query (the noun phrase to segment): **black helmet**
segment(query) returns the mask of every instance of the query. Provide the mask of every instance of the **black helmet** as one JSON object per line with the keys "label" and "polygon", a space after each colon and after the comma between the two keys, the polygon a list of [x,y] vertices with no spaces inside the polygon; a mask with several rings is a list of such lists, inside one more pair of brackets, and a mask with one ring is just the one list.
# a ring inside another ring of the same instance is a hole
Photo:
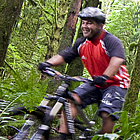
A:
{"label": "black helmet", "polygon": [[94,7],[87,7],[83,9],[79,14],[79,16],[81,19],[86,18],[91,18],[95,19],[95,21],[99,23],[103,23],[104,25],[106,16],[104,13],[101,9]]}

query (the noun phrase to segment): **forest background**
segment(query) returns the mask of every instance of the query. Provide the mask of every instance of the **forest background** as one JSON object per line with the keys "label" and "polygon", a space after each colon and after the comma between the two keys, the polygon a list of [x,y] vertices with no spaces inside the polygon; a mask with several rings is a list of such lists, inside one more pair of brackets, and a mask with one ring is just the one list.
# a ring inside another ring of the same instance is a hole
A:
{"label": "forest background", "polygon": [[[21,0],[17,1],[13,0],[0,0],[0,15],[1,19],[0,24],[0,82],[0,113],[1,123],[0,127],[2,132],[1,135],[8,135],[7,127],[6,126],[4,117],[7,111],[17,104],[22,104],[32,110],[34,106],[39,104],[47,88],[47,93],[52,93],[52,89],[54,89],[54,85],[58,86],[56,82],[47,78],[43,81],[41,75],[37,68],[39,62],[43,62],[47,59],[56,54],[71,44],[77,37],[81,36],[80,25],[80,19],[78,19],[77,15],[81,9],[87,6],[93,6],[101,8],[105,13],[107,17],[105,29],[116,36],[122,41],[126,56],[126,64],[131,77],[131,87],[128,91],[122,113],[120,111],[121,119],[114,128],[121,127],[120,135],[124,135],[126,139],[133,139],[135,140],[140,138],[140,106],[139,94],[140,84],[140,36],[140,0],[104,0],[100,1],[96,0],[49,0]],[[85,69],[82,67],[81,62],[77,59],[69,65],[63,65],[56,68],[63,73],[66,73],[72,76],[77,75],[81,75],[85,77],[89,76]],[[88,118],[93,118],[94,106],[90,106],[84,110]]]}

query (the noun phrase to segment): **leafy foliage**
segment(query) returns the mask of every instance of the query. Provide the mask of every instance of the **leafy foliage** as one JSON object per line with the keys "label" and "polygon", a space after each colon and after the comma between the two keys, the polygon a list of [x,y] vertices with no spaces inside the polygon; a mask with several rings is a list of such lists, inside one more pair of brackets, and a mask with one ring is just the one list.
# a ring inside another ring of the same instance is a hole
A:
{"label": "leafy foliage", "polygon": [[[108,17],[105,29],[111,33],[116,36],[122,41],[123,45],[123,46],[125,50],[127,61],[127,65],[129,72],[130,73],[133,67],[133,65],[135,58],[136,48],[133,49],[133,51],[130,51],[129,47],[132,42],[137,42],[139,35],[140,24],[138,24],[140,21],[139,14],[138,14],[140,9],[139,2],[131,1],[121,1],[117,0],[119,1],[112,1],[111,5],[110,6],[110,12],[108,13]],[[108,5],[107,1],[103,1],[106,6],[108,7],[109,3]],[[103,9],[107,11],[106,7]]]}
{"label": "leafy foliage", "polygon": [[8,49],[7,54],[5,65],[3,69],[3,74],[1,78],[1,82],[0,97],[10,101],[20,96],[17,100],[18,101],[26,106],[32,106],[38,104],[42,98],[40,92],[45,93],[46,84],[45,88],[43,90],[43,84],[41,80],[39,80],[39,74],[36,72],[38,63],[44,61],[45,56],[47,59],[57,52],[54,52],[58,47],[59,40],[61,32],[63,29],[63,25],[65,24],[65,20],[67,16],[67,11],[69,7],[70,1],[69,0],[65,1],[53,1],[47,0],[43,1],[39,0],[32,1],[25,0],[22,9],[21,14],[17,23],[11,36],[10,44]]}
{"label": "leafy foliage", "polygon": [[43,96],[46,92],[47,85],[49,80],[42,81],[38,72],[37,71],[37,65],[40,61],[44,61],[45,57],[49,58],[56,53],[55,51],[57,50],[60,37],[61,33],[63,29],[63,25],[65,24],[65,20],[67,16],[67,10],[69,9],[69,5],[71,1],[67,0],[65,1],[59,0],[61,1],[44,0],[46,1],[37,0],[31,1],[33,0],[24,0],[24,2],[20,16],[17,22],[13,32],[11,36],[10,43],[9,47],[7,51],[7,55],[4,67],[2,76],[0,81],[1,85],[0,90],[0,98],[4,99],[10,103],[5,108],[1,108],[1,112],[2,112],[1,116],[5,114],[5,112],[9,111],[10,107],[17,105],[23,105],[30,110],[33,110],[33,106],[38,105],[42,99]]}
{"label": "leafy foliage", "polygon": [[61,32],[62,32],[66,17],[67,17],[67,11],[69,7],[70,1],[65,1],[67,2],[61,1],[41,1],[37,0],[35,1],[36,5],[32,5],[29,1],[25,0],[24,3],[21,13],[20,18],[15,29],[12,34],[6,60],[12,64],[15,68],[19,68],[24,69],[27,71],[29,70],[31,65],[34,65],[41,61],[44,61],[45,56],[47,60],[48,57],[49,58],[56,53],[55,50],[57,50]]}
{"label": "leafy foliage", "polygon": [[120,127],[121,127],[121,129],[119,133],[119,135],[125,137],[122,139],[127,140],[136,140],[140,139],[140,135],[139,137],[140,131],[140,113],[137,114],[134,118],[130,118],[128,113],[127,111],[123,111],[121,115],[120,123],[119,124],[115,126],[115,128]]}
{"label": "leafy foliage", "polygon": [[46,91],[48,80],[42,81],[39,77],[40,75],[31,68],[31,72],[29,74],[26,78],[20,74],[17,70],[15,70],[10,67],[9,73],[14,77],[9,80],[5,79],[0,81],[1,83],[1,88],[0,86],[1,92],[1,98],[3,98],[9,101],[16,99],[16,102],[18,102],[28,108],[32,109],[34,105],[35,106],[38,105],[42,99],[42,98]]}

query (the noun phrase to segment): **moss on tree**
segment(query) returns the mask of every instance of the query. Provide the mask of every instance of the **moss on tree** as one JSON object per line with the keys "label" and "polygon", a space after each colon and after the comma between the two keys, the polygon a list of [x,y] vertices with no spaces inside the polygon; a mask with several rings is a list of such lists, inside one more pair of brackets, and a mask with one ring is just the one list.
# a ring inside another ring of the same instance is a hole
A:
{"label": "moss on tree", "polygon": [[134,114],[135,116],[136,104],[138,97],[140,86],[140,37],[138,43],[132,43],[136,45],[134,46],[137,47],[137,51],[136,55],[135,62],[133,70],[131,74],[131,85],[126,96],[126,100],[124,106],[124,108],[123,109],[128,111],[132,117]]}
{"label": "moss on tree", "polygon": [[4,66],[3,65],[5,58],[7,50],[9,44],[10,36],[12,32],[12,30],[14,26],[16,23],[18,17],[20,13],[23,1],[24,0],[17,0],[19,1],[11,0],[1,0],[0,3],[0,20],[1,18],[0,23],[0,66]]}

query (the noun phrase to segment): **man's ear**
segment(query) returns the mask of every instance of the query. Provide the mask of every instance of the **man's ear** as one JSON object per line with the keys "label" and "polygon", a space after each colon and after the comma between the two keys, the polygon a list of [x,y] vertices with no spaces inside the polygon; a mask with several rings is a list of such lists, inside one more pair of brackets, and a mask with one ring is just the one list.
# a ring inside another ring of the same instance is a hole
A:
{"label": "man's ear", "polygon": [[101,23],[99,24],[99,25],[102,30],[104,25],[105,24]]}

